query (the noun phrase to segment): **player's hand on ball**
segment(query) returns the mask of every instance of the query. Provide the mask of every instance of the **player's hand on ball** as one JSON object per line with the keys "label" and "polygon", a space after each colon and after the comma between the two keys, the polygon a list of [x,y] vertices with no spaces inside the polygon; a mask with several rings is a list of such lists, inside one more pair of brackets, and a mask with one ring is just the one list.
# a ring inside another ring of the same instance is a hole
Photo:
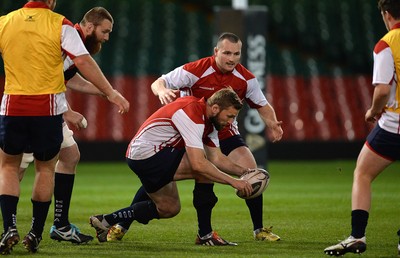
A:
{"label": "player's hand on ball", "polygon": [[255,168],[257,169],[251,169],[240,177],[240,179],[245,180],[252,186],[252,191],[249,195],[247,192],[238,190],[237,188],[236,192],[237,196],[244,199],[250,199],[255,198],[262,194],[268,186],[270,177],[268,172],[266,170],[259,168]]}
{"label": "player's hand on ball", "polygon": [[253,189],[251,185],[247,180],[241,179],[235,179],[235,181],[236,181],[234,185],[232,185],[236,190],[236,191],[241,193],[244,197],[246,197],[250,196],[253,191]]}

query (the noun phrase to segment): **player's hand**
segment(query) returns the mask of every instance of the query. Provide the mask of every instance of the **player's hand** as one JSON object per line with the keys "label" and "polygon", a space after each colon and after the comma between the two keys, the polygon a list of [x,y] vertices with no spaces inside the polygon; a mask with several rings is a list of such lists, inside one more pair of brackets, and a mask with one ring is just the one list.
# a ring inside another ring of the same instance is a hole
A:
{"label": "player's hand", "polygon": [[113,93],[108,96],[107,97],[109,101],[117,105],[119,110],[117,111],[121,114],[127,113],[128,112],[130,107],[130,103],[116,90],[114,90]]}
{"label": "player's hand", "polygon": [[179,90],[165,89],[164,89],[158,92],[159,101],[160,99],[161,104],[165,105],[174,101],[177,97],[179,93]]}
{"label": "player's hand", "polygon": [[232,186],[239,191],[245,193],[245,196],[250,196],[253,190],[252,186],[246,180],[240,179],[235,179],[234,183],[232,183]]}
{"label": "player's hand", "polygon": [[283,122],[281,121],[272,121],[267,124],[268,131],[267,129],[268,134],[268,138],[273,142],[276,142],[281,140],[283,135],[283,131],[282,126],[281,126]]}
{"label": "player's hand", "polygon": [[379,118],[382,114],[383,110],[382,112],[374,112],[371,108],[369,109],[368,109],[365,115],[365,121],[371,123],[375,123]]}
{"label": "player's hand", "polygon": [[77,112],[70,109],[63,114],[63,119],[67,122],[71,124],[78,130],[79,130],[83,129],[87,127],[87,122],[84,116],[81,114]]}

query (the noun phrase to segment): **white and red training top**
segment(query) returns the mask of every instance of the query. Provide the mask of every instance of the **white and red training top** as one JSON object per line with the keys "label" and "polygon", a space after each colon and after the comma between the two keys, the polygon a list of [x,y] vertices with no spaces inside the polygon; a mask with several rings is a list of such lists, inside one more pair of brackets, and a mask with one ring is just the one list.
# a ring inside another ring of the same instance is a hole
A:
{"label": "white and red training top", "polygon": [[206,116],[206,104],[204,98],[200,99],[189,96],[180,98],[173,102],[161,108],[152,115],[145,121],[129,144],[126,153],[126,157],[133,160],[141,160],[146,159],[154,155],[165,147],[181,148],[188,147],[204,149],[203,143],[211,147],[219,147],[218,134],[215,128]]}
{"label": "white and red training top", "polygon": [[[172,89],[177,89],[181,90],[181,96],[186,96],[190,95],[199,98],[208,98],[215,92],[223,88],[231,86],[241,99],[246,101],[251,108],[255,108],[257,109],[268,104],[266,98],[261,89],[256,77],[241,64],[237,65],[232,72],[222,73],[217,66],[213,55],[181,66],[166,74],[160,77],[165,80],[167,88]],[[219,139],[222,140],[239,134],[236,120],[234,123],[226,127],[219,132]]]}
{"label": "white and red training top", "polygon": [[400,80],[399,82],[400,74],[400,48],[399,44],[400,36],[400,23],[396,23],[385,36],[381,38],[375,46],[373,54],[374,59],[373,76],[372,84],[375,86],[381,84],[386,84],[390,86],[390,93],[388,101],[381,116],[378,121],[380,127],[391,133],[400,134]]}

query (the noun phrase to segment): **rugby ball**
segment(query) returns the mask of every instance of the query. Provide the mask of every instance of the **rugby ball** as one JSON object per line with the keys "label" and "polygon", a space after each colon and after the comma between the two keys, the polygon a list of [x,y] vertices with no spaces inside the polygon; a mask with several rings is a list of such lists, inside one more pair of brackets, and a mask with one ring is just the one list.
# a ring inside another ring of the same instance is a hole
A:
{"label": "rugby ball", "polygon": [[240,179],[244,179],[250,183],[253,189],[253,190],[250,196],[244,196],[243,192],[236,189],[236,193],[238,197],[245,199],[252,199],[259,196],[264,192],[267,187],[269,183],[270,178],[269,173],[265,170],[260,168],[256,168],[244,174],[240,177]]}

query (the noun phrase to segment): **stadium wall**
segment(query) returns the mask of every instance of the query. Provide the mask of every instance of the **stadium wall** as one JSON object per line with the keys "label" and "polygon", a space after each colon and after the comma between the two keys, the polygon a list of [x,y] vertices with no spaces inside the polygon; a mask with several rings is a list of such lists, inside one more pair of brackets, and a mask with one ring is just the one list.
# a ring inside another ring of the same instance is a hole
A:
{"label": "stadium wall", "polygon": [[[364,113],[370,103],[373,89],[371,85],[372,51],[374,43],[386,32],[375,2],[360,0],[341,0],[339,5],[336,1],[292,0],[250,0],[249,4],[265,5],[268,9],[267,73],[265,80],[267,98],[275,108],[279,119],[283,121],[284,137],[280,143],[267,143],[267,156],[271,159],[325,159],[346,158],[355,159],[370,128],[364,121]],[[94,57],[111,82],[132,104],[131,112],[123,116],[118,115],[115,108],[107,100],[74,92],[66,93],[73,109],[82,113],[87,118],[89,125],[87,129],[75,132],[75,137],[81,149],[83,161],[98,161],[123,160],[127,144],[141,124],[151,113],[160,107],[158,99],[151,94],[150,85],[158,76],[182,64],[212,54],[214,15],[213,9],[217,5],[230,7],[231,0],[202,1],[158,0],[103,0],[95,4],[104,6],[114,15],[115,23],[110,41],[104,44],[102,51]],[[85,11],[93,7],[94,2],[78,0],[59,0],[56,11],[66,15],[73,23],[79,22]],[[0,1],[0,15],[22,6],[26,0]],[[0,61],[0,85],[4,84],[3,68]],[[360,10],[364,13],[362,17],[350,21]]]}

